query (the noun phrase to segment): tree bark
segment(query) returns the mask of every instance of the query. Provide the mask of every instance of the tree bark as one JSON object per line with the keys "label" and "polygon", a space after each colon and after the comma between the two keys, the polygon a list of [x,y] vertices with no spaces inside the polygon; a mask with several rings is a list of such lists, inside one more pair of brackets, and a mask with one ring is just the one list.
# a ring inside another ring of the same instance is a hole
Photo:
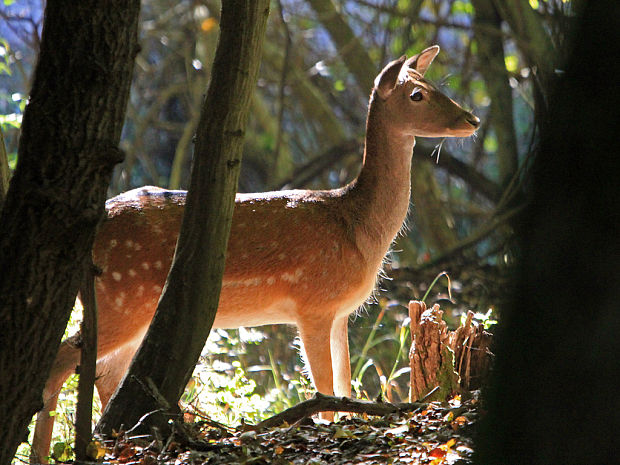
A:
{"label": "tree bark", "polygon": [[533,201],[520,221],[522,259],[511,311],[502,315],[501,331],[497,335],[495,386],[486,394],[488,414],[481,430],[476,463],[488,465],[617,463],[616,443],[620,429],[618,383],[620,340],[619,292],[620,285],[620,201],[618,194],[620,167],[618,162],[617,111],[620,105],[620,95],[617,91],[617,52],[608,46],[620,42],[620,4],[615,0],[583,3],[585,10],[575,35],[572,55],[550,101],[549,116],[542,128],[540,145],[533,169]]}
{"label": "tree bark", "polygon": [[0,465],[10,464],[19,442],[25,439],[30,418],[42,405],[41,395],[78,291],[83,263],[91,249],[98,220],[103,215],[106,192],[114,165],[123,159],[118,147],[137,48],[138,0],[83,1],[49,0],[47,4],[40,52],[29,102],[24,114],[17,165],[0,218],[0,404]]}
{"label": "tree bark", "polygon": [[75,455],[77,461],[88,461],[87,448],[92,438],[92,408],[94,389],[96,377],[97,351],[97,323],[98,317],[95,286],[96,269],[90,258],[85,262],[80,291],[80,297],[83,307],[83,317],[80,330],[81,338],[81,349],[79,370],[78,401],[76,408],[75,425]]}
{"label": "tree bark", "polygon": [[455,393],[460,392],[459,381],[459,376],[454,370],[454,354],[449,345],[450,336],[439,305],[435,304],[432,308],[427,310],[425,303],[420,301],[409,301],[409,312],[412,344],[409,351],[410,368],[410,401],[429,400],[437,400],[444,401]]}
{"label": "tree bark", "polygon": [[147,412],[160,411],[143,419],[143,429],[155,426],[164,431],[168,429],[167,421],[191,375],[211,328],[217,308],[241,159],[243,140],[251,96],[256,83],[270,0],[229,0],[222,3],[221,34],[213,67],[213,74],[198,127],[194,162],[184,218],[172,267],[152,324],[119,389],[108,405],[97,428],[99,432],[108,433],[122,425],[132,428]]}

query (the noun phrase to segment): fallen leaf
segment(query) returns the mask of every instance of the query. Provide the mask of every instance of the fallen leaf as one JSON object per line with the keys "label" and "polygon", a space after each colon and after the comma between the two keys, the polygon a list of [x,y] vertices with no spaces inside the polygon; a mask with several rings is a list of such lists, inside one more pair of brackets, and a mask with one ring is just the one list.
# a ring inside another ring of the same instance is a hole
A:
{"label": "fallen leaf", "polygon": [[446,455],[446,451],[439,447],[436,447],[430,451],[428,455],[430,456],[428,457],[438,458],[442,458]]}

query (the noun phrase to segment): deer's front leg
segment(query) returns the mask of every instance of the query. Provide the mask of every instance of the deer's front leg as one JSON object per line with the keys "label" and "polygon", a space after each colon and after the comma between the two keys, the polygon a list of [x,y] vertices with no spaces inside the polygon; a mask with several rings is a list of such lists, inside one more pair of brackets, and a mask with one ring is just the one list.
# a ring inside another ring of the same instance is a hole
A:
{"label": "deer's front leg", "polygon": [[308,319],[298,323],[299,332],[302,344],[304,359],[313,383],[316,389],[323,394],[329,395],[333,395],[333,383],[332,364],[330,344],[332,322],[324,319],[318,319],[312,320]]}
{"label": "deer's front leg", "polygon": [[335,395],[349,397],[351,396],[351,371],[348,338],[348,313],[347,315],[336,318],[332,324],[331,333],[330,344],[333,372],[333,388]]}

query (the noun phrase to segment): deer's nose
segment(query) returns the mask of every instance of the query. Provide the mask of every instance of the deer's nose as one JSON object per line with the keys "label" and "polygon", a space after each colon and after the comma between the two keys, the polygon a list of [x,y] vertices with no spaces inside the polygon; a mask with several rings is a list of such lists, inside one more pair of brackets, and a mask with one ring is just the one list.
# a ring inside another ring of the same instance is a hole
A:
{"label": "deer's nose", "polygon": [[469,114],[466,119],[468,123],[475,127],[476,129],[480,124],[480,119],[474,115],[473,114]]}

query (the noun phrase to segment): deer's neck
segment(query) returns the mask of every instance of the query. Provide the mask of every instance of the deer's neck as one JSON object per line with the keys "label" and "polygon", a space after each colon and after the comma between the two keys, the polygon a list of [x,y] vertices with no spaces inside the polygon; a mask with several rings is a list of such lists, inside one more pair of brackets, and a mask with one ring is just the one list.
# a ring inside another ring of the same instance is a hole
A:
{"label": "deer's neck", "polygon": [[358,226],[355,233],[356,240],[361,251],[370,256],[378,256],[382,259],[394,238],[401,228],[407,214],[410,198],[411,160],[415,140],[413,136],[404,134],[395,129],[380,100],[370,104],[367,122],[363,167],[357,179],[351,187],[348,196],[357,215],[356,222]]}

